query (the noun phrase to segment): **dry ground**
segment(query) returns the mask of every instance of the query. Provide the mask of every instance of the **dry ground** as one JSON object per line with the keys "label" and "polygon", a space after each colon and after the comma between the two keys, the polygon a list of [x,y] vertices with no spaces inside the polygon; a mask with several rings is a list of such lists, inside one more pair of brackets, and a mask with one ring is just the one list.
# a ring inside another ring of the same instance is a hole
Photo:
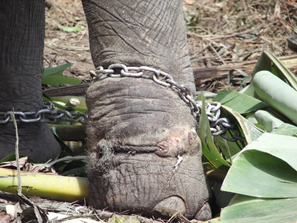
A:
{"label": "dry ground", "polygon": [[[253,60],[257,60],[264,49],[273,52],[277,57],[295,53],[287,48],[286,38],[294,33],[294,29],[297,23],[297,3],[293,0],[220,0],[184,0],[184,6],[185,16],[188,27],[188,38],[191,61],[194,68],[206,68],[239,62]],[[75,76],[85,81],[90,80],[88,73],[90,69],[93,69],[89,48],[87,26],[80,0],[47,0],[48,6],[46,12],[45,66],[56,66],[64,63],[67,61],[75,64],[63,74],[67,76]],[[221,77],[202,80],[199,84],[198,89],[214,91],[216,92],[223,88],[229,88]],[[66,32],[57,28],[57,22],[66,27],[81,26],[81,30],[74,32]]]}
{"label": "dry ground", "polygon": [[[44,55],[45,59],[44,67],[61,65],[67,62],[73,63],[72,67],[64,72],[65,76],[74,76],[85,81],[90,80],[89,75],[89,70],[94,69],[91,58],[89,47],[88,30],[85,17],[83,11],[82,5],[80,0],[47,0],[48,6],[46,9],[46,23],[45,46],[45,51]],[[57,23],[58,23],[66,27],[82,26],[80,30],[75,32],[66,32],[58,28]]]}

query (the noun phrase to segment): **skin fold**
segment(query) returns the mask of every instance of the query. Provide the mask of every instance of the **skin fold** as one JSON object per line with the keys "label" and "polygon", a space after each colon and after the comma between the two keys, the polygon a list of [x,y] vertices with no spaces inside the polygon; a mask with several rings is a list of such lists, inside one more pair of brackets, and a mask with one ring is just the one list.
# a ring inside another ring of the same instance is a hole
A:
{"label": "skin fold", "polygon": [[[139,78],[122,77],[124,78],[103,78],[94,82],[87,91],[87,103],[89,110],[89,120],[87,128],[89,154],[88,171],[91,195],[88,203],[96,208],[107,208],[111,210],[139,213],[150,216],[161,216],[167,218],[179,211],[189,218],[206,219],[211,217],[208,202],[209,194],[202,166],[200,140],[195,131],[197,126],[188,106],[172,89],[161,86],[150,80]],[[149,66],[170,73],[178,83],[187,85],[191,91],[195,92],[194,80],[190,64],[187,45],[185,24],[183,19],[182,2],[177,0],[164,0],[144,1],[136,0],[114,1],[82,0],[89,28],[91,52],[95,67],[101,66],[105,68],[114,63],[122,63],[128,66]],[[182,162],[175,167],[178,157],[183,157]]]}

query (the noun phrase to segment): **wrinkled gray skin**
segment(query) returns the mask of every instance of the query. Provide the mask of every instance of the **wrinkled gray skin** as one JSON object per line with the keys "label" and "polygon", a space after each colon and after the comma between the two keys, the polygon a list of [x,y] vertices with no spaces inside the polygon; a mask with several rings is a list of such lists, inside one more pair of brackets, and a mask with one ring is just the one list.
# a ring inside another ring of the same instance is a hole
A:
{"label": "wrinkled gray skin", "polygon": [[[206,219],[210,217],[208,202],[209,195],[202,166],[200,141],[195,131],[197,126],[188,106],[179,97],[176,92],[145,79],[121,78],[107,78],[94,82],[88,90],[87,97],[90,118],[87,127],[89,155],[88,176],[90,184],[90,193],[89,204],[97,208],[107,208],[111,210],[124,211],[158,217],[170,217],[178,211],[189,218]],[[194,93],[195,88],[187,50],[186,33],[182,12],[182,2],[178,0],[154,0],[150,1],[132,0],[84,0],[83,4],[89,27],[91,51],[95,67],[101,65],[105,67],[113,63],[123,63],[128,66],[151,66],[171,74],[178,83],[186,84]],[[44,34],[44,0],[5,0],[0,6],[0,111],[35,111],[42,107],[41,86],[42,62]],[[40,162],[53,158],[60,152],[60,148],[46,124],[19,124],[20,153],[31,157]],[[13,124],[0,125],[0,144],[1,158],[14,152],[15,131]],[[183,160],[174,171],[177,158],[182,156]]]}
{"label": "wrinkled gray skin", "polygon": [[[45,26],[45,6],[44,0],[30,0],[26,1],[18,0],[1,0],[0,7],[0,103],[0,111],[35,111],[42,108],[43,104],[41,82],[43,67],[44,34]],[[20,154],[29,156],[38,162],[45,162],[59,154],[61,149],[47,125],[43,123],[27,124],[18,123],[18,129]],[[4,124],[0,124],[0,159],[15,152],[15,130],[12,123]]]}
{"label": "wrinkled gray skin", "polygon": [[[195,131],[196,124],[186,103],[172,90],[159,85],[150,80],[131,78],[105,78],[94,82],[87,91],[87,102],[89,110],[89,120],[87,128],[89,155],[88,175],[90,182],[90,196],[89,203],[97,208],[109,208],[110,210],[125,211],[169,217],[178,211],[190,218],[206,219],[211,216],[207,202],[209,196],[201,160],[201,146],[200,141]],[[104,0],[82,0],[89,27],[90,45],[94,65],[106,67],[113,63],[122,63],[128,66],[150,66],[164,71],[171,74],[178,83],[185,84],[195,93],[195,87],[188,54],[185,23],[183,19],[182,4],[181,0],[158,0],[150,1],[134,0],[116,1]],[[178,154],[183,157],[183,161],[178,165],[178,169],[174,172]]]}

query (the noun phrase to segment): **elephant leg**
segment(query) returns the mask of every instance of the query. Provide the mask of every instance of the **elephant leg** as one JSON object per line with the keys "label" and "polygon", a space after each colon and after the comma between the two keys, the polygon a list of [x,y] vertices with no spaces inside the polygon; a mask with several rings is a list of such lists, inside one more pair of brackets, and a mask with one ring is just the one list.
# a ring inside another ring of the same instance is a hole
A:
{"label": "elephant leg", "polygon": [[[90,194],[89,203],[96,208],[108,208],[112,210],[123,211],[127,210],[131,213],[140,213],[151,216],[169,217],[175,213],[180,212],[189,218],[204,219],[211,216],[207,204],[209,193],[202,165],[202,154],[200,140],[196,133],[197,124],[187,104],[171,89],[160,85],[149,79],[124,77],[122,78],[107,78],[95,81],[87,91],[87,103],[89,110],[89,119],[87,128],[89,156],[88,175],[90,186]],[[102,66],[106,68],[111,64],[120,63],[130,66],[149,66],[170,73],[178,83],[187,85],[191,91],[195,94],[195,86],[187,49],[186,30],[183,18],[182,2],[178,0],[154,0],[150,1],[134,0],[82,0],[89,28],[90,42],[92,56],[95,67]]]}
{"label": "elephant leg", "polygon": [[[11,110],[24,112],[31,111],[37,111],[43,107],[42,90],[41,81],[43,69],[43,56],[45,24],[45,9],[44,0],[30,0],[26,1],[18,0],[13,1],[7,0],[3,0],[0,4],[0,34],[1,32],[0,46],[0,112],[13,111]],[[58,155],[61,149],[47,125],[43,123],[18,123],[19,146],[20,154],[28,156],[36,161],[41,162],[51,159]],[[5,124],[0,124],[0,149],[1,153],[0,158],[4,157],[15,152],[15,130],[12,122]]]}

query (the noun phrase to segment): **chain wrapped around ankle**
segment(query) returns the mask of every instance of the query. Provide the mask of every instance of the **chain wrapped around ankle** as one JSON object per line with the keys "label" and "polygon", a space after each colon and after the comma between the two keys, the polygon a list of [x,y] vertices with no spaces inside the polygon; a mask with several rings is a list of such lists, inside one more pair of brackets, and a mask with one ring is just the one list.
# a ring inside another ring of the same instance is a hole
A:
{"label": "chain wrapped around ankle", "polygon": [[[151,79],[156,83],[162,86],[169,88],[178,93],[180,97],[190,108],[192,114],[198,123],[200,118],[202,109],[202,101],[196,101],[188,87],[182,84],[177,83],[170,74],[163,71],[158,70],[151,67],[144,66],[136,67],[128,67],[122,64],[111,64],[106,70],[101,66],[94,71],[90,71],[90,74],[93,79],[102,79],[107,77],[116,78],[126,77],[139,78]],[[207,116],[210,123],[210,128],[212,135],[216,136],[219,135],[227,140],[232,141],[236,141],[238,140],[245,141],[245,140],[234,127],[227,118],[220,118],[221,111],[220,110],[221,104],[218,102],[211,102],[205,101],[205,107]],[[233,131],[232,139],[224,134],[228,131]]]}

